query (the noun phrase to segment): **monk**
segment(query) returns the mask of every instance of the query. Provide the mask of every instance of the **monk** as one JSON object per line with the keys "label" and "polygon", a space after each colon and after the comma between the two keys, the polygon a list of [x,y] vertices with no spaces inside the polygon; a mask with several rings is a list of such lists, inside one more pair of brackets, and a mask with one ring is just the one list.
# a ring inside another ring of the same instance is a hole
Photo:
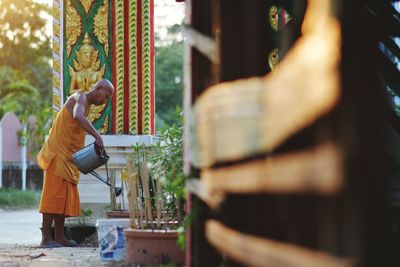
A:
{"label": "monk", "polygon": [[[79,171],[73,162],[72,155],[83,147],[86,133],[92,135],[95,139],[95,145],[100,150],[104,149],[102,137],[87,118],[91,105],[99,106],[105,104],[114,93],[114,88],[111,82],[103,78],[93,86],[90,91],[84,92],[76,92],[70,96],[56,117],[50,130],[48,138],[39,153],[37,158],[39,167],[44,170],[44,181],[39,210],[43,214],[42,227],[42,240],[40,246],[45,247],[77,246],[73,240],[67,240],[64,235],[64,227],[65,217],[80,216],[80,203],[77,185],[79,178]],[[53,221],[55,225],[55,240],[53,240],[51,233],[51,229]]]}

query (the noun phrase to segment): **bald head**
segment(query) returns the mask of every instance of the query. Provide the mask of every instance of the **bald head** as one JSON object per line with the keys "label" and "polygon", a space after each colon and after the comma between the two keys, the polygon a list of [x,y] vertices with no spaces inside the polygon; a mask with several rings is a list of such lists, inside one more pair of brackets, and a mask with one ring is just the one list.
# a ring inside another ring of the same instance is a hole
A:
{"label": "bald head", "polygon": [[93,89],[99,89],[104,90],[111,94],[111,96],[114,92],[114,87],[112,83],[107,79],[100,79],[95,85]]}
{"label": "bald head", "polygon": [[87,95],[88,95],[89,101],[91,104],[100,105],[105,104],[113,94],[114,92],[114,87],[110,81],[106,79],[101,79],[96,83]]}

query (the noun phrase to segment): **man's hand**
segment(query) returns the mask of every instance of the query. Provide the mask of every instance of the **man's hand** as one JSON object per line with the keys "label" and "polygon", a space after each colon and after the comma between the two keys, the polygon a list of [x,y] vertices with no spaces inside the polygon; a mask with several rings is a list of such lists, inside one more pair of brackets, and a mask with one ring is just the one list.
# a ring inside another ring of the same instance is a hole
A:
{"label": "man's hand", "polygon": [[104,145],[103,140],[100,134],[97,134],[95,137],[95,145],[99,152],[102,153],[103,153],[104,149]]}

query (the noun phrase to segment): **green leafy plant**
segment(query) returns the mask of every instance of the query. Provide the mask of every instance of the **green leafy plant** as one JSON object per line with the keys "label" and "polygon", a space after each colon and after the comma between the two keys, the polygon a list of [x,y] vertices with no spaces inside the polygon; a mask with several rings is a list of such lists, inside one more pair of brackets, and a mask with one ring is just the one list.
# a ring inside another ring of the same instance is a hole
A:
{"label": "green leafy plant", "polygon": [[81,208],[80,213],[80,215],[76,218],[78,218],[78,222],[80,225],[84,225],[88,223],[90,218],[93,214],[93,210],[89,208]]}
{"label": "green leafy plant", "polygon": [[[134,176],[129,175],[132,179],[136,179],[133,184],[137,185],[137,189],[134,195],[135,200],[130,203],[137,203],[135,208],[138,212],[138,227],[142,228],[150,226],[153,228],[161,228],[176,229],[182,226],[184,220],[185,194],[184,186],[185,178],[183,172],[183,122],[181,109],[177,108],[175,112],[176,119],[176,123],[169,127],[161,130],[156,136],[157,140],[152,146],[137,145],[133,147],[132,162],[134,166],[135,172]],[[148,220],[151,224],[143,223],[143,220]],[[153,213],[158,219],[153,220]],[[147,211],[151,208],[151,212]]]}
{"label": "green leafy plant", "polygon": [[38,203],[39,202],[40,194],[39,192],[29,191],[30,190],[24,191],[18,190],[14,188],[0,188],[0,208],[13,210],[18,209],[35,207]]}

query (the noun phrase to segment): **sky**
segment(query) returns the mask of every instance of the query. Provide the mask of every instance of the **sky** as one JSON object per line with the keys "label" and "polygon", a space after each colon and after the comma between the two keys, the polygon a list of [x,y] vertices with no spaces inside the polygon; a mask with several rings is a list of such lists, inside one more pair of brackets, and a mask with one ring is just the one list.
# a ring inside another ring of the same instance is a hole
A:
{"label": "sky", "polygon": [[[157,34],[161,39],[165,37],[168,27],[175,24],[180,24],[184,17],[184,10],[185,4],[177,2],[174,0],[154,0],[155,9],[154,14],[155,34]],[[52,36],[52,24],[51,17],[48,17],[48,23],[47,30],[49,35]],[[50,5],[52,5],[53,0],[34,0],[37,2],[44,3]]]}

